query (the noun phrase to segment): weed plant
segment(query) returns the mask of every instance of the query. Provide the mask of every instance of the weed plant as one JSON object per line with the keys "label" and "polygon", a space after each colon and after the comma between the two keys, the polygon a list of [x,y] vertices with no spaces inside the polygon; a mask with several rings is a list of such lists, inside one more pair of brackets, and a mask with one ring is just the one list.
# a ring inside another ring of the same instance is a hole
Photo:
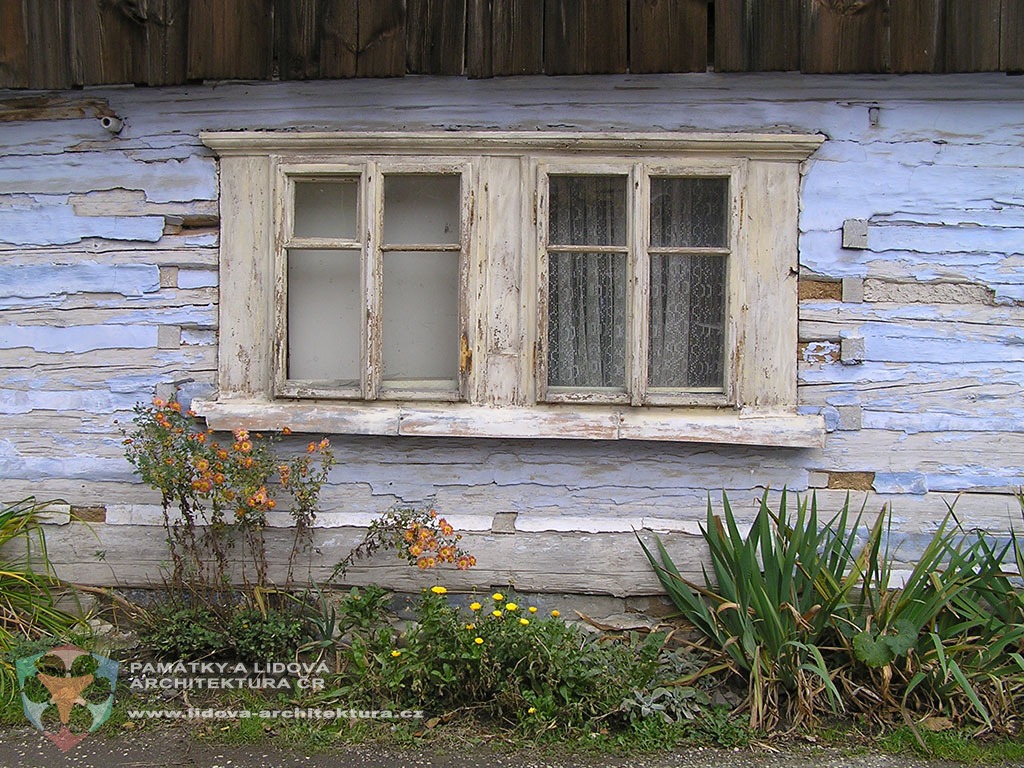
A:
{"label": "weed plant", "polygon": [[668,724],[693,718],[709,703],[706,691],[678,685],[661,675],[665,636],[659,633],[615,639],[594,635],[561,620],[557,610],[546,616],[512,594],[497,593],[474,601],[465,609],[449,603],[444,586],[426,592],[415,607],[415,620],[404,628],[393,628],[381,619],[382,591],[351,592],[341,606],[343,632],[341,670],[334,687],[321,697],[324,704],[353,703],[374,708],[415,709],[445,721],[459,715],[491,720],[522,733],[531,735],[637,728],[649,714]]}

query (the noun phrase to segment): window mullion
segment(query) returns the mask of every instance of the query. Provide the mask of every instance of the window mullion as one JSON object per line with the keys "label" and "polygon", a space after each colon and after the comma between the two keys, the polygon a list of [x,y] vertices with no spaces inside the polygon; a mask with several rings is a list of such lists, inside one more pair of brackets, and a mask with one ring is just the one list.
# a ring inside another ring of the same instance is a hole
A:
{"label": "window mullion", "polygon": [[275,200],[276,214],[278,218],[278,226],[275,232],[274,253],[275,307],[274,368],[274,391],[282,391],[287,379],[288,349],[287,338],[288,289],[287,282],[288,247],[293,238],[294,204],[294,183],[287,175],[279,172],[278,194]]}
{"label": "window mullion", "polygon": [[[459,265],[458,326],[460,334],[459,344],[460,350],[458,377],[459,396],[461,400],[470,400],[474,391],[472,383],[477,375],[473,358],[477,345],[473,330],[474,324],[471,319],[473,289],[474,281],[470,261],[473,239],[476,228],[474,220],[477,214],[476,205],[481,201],[478,196],[476,174],[471,164],[462,165],[460,176],[460,212]],[[478,354],[477,365],[481,362]]]}
{"label": "window mullion", "polygon": [[369,400],[379,399],[382,375],[382,304],[381,300],[383,267],[382,262],[383,220],[383,178],[376,163],[368,162],[363,181],[364,188],[362,198],[365,202],[363,212],[363,225],[365,229],[362,272],[365,307],[365,321],[361,330],[363,359],[362,386],[364,397]]}
{"label": "window mullion", "polygon": [[629,235],[630,253],[628,257],[630,276],[628,285],[630,290],[629,301],[630,312],[627,324],[628,336],[633,342],[630,347],[628,382],[631,406],[639,406],[645,401],[648,373],[648,359],[649,331],[648,323],[650,272],[647,248],[649,241],[649,181],[647,169],[639,163],[634,166],[632,175],[631,216],[632,220]]}
{"label": "window mullion", "polygon": [[538,402],[545,402],[548,397],[548,327],[549,323],[548,260],[548,179],[546,170],[539,168],[537,172],[537,186],[534,195],[534,212],[537,229],[537,329],[534,354],[534,369]]}

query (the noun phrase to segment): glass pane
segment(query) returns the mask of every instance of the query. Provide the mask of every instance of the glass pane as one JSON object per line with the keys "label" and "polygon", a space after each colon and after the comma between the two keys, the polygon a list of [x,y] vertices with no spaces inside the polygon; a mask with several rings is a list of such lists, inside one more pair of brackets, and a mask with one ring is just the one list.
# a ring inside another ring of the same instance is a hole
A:
{"label": "glass pane", "polygon": [[360,253],[356,251],[291,249],[288,253],[288,318],[288,378],[332,383],[338,386],[359,386],[361,370],[360,348],[363,308],[360,274]]}
{"label": "glass pane", "polygon": [[649,382],[651,387],[692,388],[722,388],[724,383],[725,257],[711,255],[652,255],[651,260]]}
{"label": "glass pane", "polygon": [[560,245],[626,245],[626,201],[627,179],[623,176],[550,176],[549,223],[549,243]]}
{"label": "glass pane", "polygon": [[548,301],[548,382],[549,386],[625,388],[626,254],[550,253],[549,258]]}
{"label": "glass pane", "polygon": [[651,183],[651,244],[655,247],[727,247],[728,178],[652,178]]}
{"label": "glass pane", "polygon": [[328,181],[296,181],[295,186],[294,211],[294,237],[315,237],[354,240],[357,234],[356,221],[358,178],[351,177]]}
{"label": "glass pane", "polygon": [[452,381],[458,379],[459,317],[459,254],[451,252],[386,252],[383,258],[383,378],[386,383],[396,384],[405,381],[437,380]]}
{"label": "glass pane", "polygon": [[460,192],[461,178],[457,175],[389,175],[385,177],[384,196],[384,243],[392,245],[409,244],[458,244],[460,240]]}

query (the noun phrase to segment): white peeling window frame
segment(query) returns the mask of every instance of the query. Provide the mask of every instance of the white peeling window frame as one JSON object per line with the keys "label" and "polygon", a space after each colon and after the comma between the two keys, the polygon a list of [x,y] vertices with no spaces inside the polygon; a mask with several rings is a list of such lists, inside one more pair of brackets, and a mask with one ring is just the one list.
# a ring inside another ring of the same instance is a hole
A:
{"label": "white peeling window frame", "polygon": [[[428,161],[399,158],[353,158],[348,162],[279,162],[276,167],[275,298],[274,399],[378,401],[382,400],[451,402],[464,399],[468,374],[467,279],[466,253],[470,230],[471,164],[459,159],[432,158]],[[388,377],[385,333],[399,333],[400,329],[386,327],[398,304],[406,308],[420,297],[424,306],[443,305],[446,298],[436,290],[423,296],[403,295],[384,306],[391,280],[385,263],[395,256],[407,262],[429,255],[454,258],[456,277],[449,289],[457,294],[447,309],[457,318],[444,338],[415,339],[431,346],[418,355],[451,359],[450,375],[400,380]],[[388,228],[394,230],[393,207],[385,191],[389,182],[408,178],[457,180],[458,222],[444,244],[418,242],[416,221],[394,242],[389,242]],[[322,287],[317,291],[323,298],[322,307],[302,307],[303,296],[291,289],[289,274],[294,254],[351,254],[357,267],[354,288],[360,299],[350,321],[330,329],[318,325],[313,310],[322,309],[336,311]],[[352,235],[327,237],[296,234],[297,209],[296,184],[320,184],[327,188],[349,180],[355,187]],[[303,331],[314,338],[317,351],[329,356],[339,337],[348,334],[353,347],[358,347],[358,372],[347,381],[314,380],[291,376],[290,363],[291,318],[304,316]]]}
{"label": "white peeling window frame", "polygon": [[[801,164],[824,140],[818,135],[766,134],[463,132],[427,133],[284,133],[239,131],[203,133],[202,141],[220,156],[221,224],[218,394],[193,405],[214,429],[288,427],[297,431],[392,435],[654,440],[808,447],[824,444],[822,417],[797,414],[797,236]],[[550,174],[616,173],[629,179],[627,364],[626,384],[614,395],[549,387],[546,373],[547,179]],[[459,333],[451,341],[457,348],[459,380],[440,394],[429,386],[392,389],[382,386],[379,340],[374,329],[381,247],[372,216],[381,216],[380,185],[389,168],[392,173],[458,173],[461,178]],[[654,388],[647,381],[648,330],[647,326],[650,178],[723,178],[728,181],[727,241],[714,251],[726,260],[721,386]],[[361,183],[360,232],[355,240],[319,243],[331,248],[360,247],[367,322],[359,329],[362,372],[358,387],[321,386],[287,377],[287,248],[297,245],[289,228],[291,186],[298,180],[329,178],[357,174]]]}
{"label": "white peeling window frame", "polygon": [[[699,164],[637,159],[614,162],[542,162],[536,164],[538,234],[540,259],[537,284],[538,326],[537,389],[539,401],[554,403],[616,403],[637,406],[658,405],[732,407],[737,389],[734,374],[741,370],[735,344],[742,329],[737,290],[744,282],[745,261],[731,256],[737,252],[741,201],[739,191],[745,187],[746,159],[705,159]],[[583,258],[602,253],[612,257],[621,256],[624,267],[621,271],[624,334],[626,341],[619,387],[556,386],[551,383],[549,337],[552,261],[553,254],[578,254]],[[650,381],[649,368],[653,340],[650,333],[652,260],[669,256],[715,258],[724,268],[724,295],[718,305],[721,313],[722,339],[716,347],[720,355],[721,381],[708,386],[658,386]],[[548,230],[551,177],[621,179],[624,193],[624,232],[618,245],[559,245]],[[653,246],[651,229],[652,181],[667,180],[717,181],[725,184],[722,241],[712,248],[684,245],[669,247]]]}

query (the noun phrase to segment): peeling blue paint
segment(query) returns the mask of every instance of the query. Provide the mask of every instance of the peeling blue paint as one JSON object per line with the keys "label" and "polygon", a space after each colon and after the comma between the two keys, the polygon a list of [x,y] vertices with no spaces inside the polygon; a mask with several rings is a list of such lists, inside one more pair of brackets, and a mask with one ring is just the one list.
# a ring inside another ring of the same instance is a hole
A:
{"label": "peeling blue paint", "polygon": [[[34,298],[81,293],[107,293],[125,296],[137,296],[159,290],[159,269],[154,265],[139,264],[135,265],[126,264],[102,265],[91,261],[72,264],[30,265],[0,265],[0,298]],[[2,227],[2,212],[0,212],[0,227]]]}
{"label": "peeling blue paint", "polygon": [[50,411],[54,412],[83,411],[103,414],[121,410],[129,410],[139,401],[145,399],[148,390],[144,387],[130,391],[118,393],[100,390],[86,391],[79,390],[65,391],[22,391],[7,389],[0,391],[0,414],[10,415],[30,413],[34,411]]}
{"label": "peeling blue paint", "polygon": [[876,492],[886,494],[923,494],[928,492],[929,488],[926,475],[918,473],[875,473],[873,487]]}
{"label": "peeling blue paint", "polygon": [[161,239],[165,220],[160,216],[108,216],[80,217],[75,214],[66,196],[39,196],[31,203],[10,204],[0,208],[0,242],[16,245],[63,245],[77,243],[87,238],[96,238],[127,241],[156,242]]}
{"label": "peeling blue paint", "polygon": [[[358,489],[366,511],[441,494],[479,510],[617,518],[654,510],[665,517],[700,519],[707,493],[728,489],[736,507],[746,510],[762,486],[806,488],[809,471],[875,471],[875,488],[919,510],[926,492],[968,490],[1006,494],[1024,481],[1024,306],[1024,212],[1024,96],[1005,76],[917,78],[812,78],[796,75],[758,75],[730,80],[701,76],[547,78],[455,82],[447,79],[246,84],[102,91],[114,110],[129,117],[116,149],[98,145],[94,120],[0,126],[0,144],[13,150],[0,159],[0,242],[17,247],[0,249],[0,306],[15,323],[0,327],[0,350],[6,363],[0,409],[17,427],[0,446],[0,476],[25,480],[136,484],[102,425],[161,386],[209,396],[216,383],[216,229],[163,235],[163,216],[124,216],[78,216],[69,203],[69,194],[136,189],[151,204],[216,200],[216,161],[197,139],[201,129],[437,130],[447,128],[760,132],[824,132],[831,138],[805,166],[799,224],[800,270],[827,278],[967,282],[992,289],[1001,307],[967,305],[803,303],[800,332],[809,352],[799,368],[799,411],[823,415],[828,432],[826,449],[795,452],[653,443],[613,445],[579,442],[342,438],[334,441],[342,465],[331,477],[331,488]],[[868,359],[855,367],[827,361],[839,337],[863,335]],[[867,251],[843,249],[839,229],[847,218],[868,218],[872,237]],[[840,432],[837,406],[862,405],[861,431]],[[72,435],[59,434],[53,414],[92,413]],[[157,349],[159,324],[181,327],[181,349]],[[883,101],[881,126],[869,128],[864,104]],[[176,285],[160,289],[158,265],[178,268]],[[50,456],[36,448],[38,439],[60,448]]]}
{"label": "peeling blue paint", "polygon": [[70,193],[86,193],[99,190],[126,189],[143,190],[148,201],[157,203],[200,200],[215,200],[217,191],[216,168],[213,158],[193,156],[185,160],[169,159],[137,162],[118,151],[68,152],[57,156],[46,155],[34,157],[0,156],[0,194],[22,193],[48,195],[58,195]]}
{"label": "peeling blue paint", "polygon": [[0,349],[28,348],[40,352],[60,353],[67,352],[79,353],[104,349],[143,349],[157,346],[157,327],[116,326],[98,325],[64,327],[1,325],[0,330]]}
{"label": "peeling blue paint", "polygon": [[214,270],[183,270],[178,271],[178,287],[182,289],[190,289],[212,287],[217,287],[219,283],[219,279],[218,272]]}

